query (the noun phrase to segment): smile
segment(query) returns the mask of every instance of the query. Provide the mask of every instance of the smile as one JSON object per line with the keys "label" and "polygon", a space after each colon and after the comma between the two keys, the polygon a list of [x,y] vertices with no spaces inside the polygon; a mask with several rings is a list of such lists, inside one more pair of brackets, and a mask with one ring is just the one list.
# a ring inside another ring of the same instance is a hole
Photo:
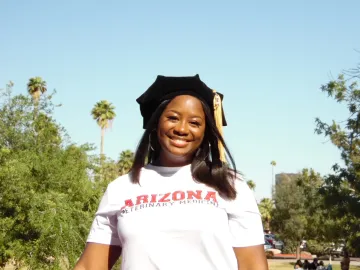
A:
{"label": "smile", "polygon": [[170,138],[170,142],[173,146],[181,148],[185,147],[190,143],[186,140],[175,138]]}

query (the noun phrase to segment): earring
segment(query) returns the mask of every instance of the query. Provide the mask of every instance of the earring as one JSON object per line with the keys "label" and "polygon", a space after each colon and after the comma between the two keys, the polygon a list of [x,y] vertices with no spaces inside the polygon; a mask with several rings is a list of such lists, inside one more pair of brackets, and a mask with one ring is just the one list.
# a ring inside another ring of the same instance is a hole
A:
{"label": "earring", "polygon": [[149,146],[152,151],[155,151],[151,143],[151,137],[152,131],[149,135]]}
{"label": "earring", "polygon": [[201,148],[198,149],[196,155],[197,156],[199,156],[201,152],[201,151],[205,151],[208,153],[201,159],[203,160],[207,160],[209,156],[209,154],[211,150],[211,144],[209,144],[209,149],[208,147],[207,152],[205,146],[203,149]]}
{"label": "earring", "polygon": [[209,146],[207,147],[209,147],[206,155],[204,159],[205,160],[207,160],[209,157],[209,155],[211,151],[211,145],[209,142]]}

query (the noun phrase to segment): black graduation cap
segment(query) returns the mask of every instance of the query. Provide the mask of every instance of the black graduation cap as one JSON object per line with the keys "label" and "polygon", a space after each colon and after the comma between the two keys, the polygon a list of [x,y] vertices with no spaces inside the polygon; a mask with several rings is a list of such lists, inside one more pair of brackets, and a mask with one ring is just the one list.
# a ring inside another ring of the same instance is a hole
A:
{"label": "black graduation cap", "polygon": [[[194,76],[182,77],[171,77],[159,75],[151,86],[138,98],[136,100],[140,107],[141,114],[143,118],[143,127],[145,129],[152,115],[160,104],[165,100],[174,98],[175,96],[184,95],[191,95],[197,97],[209,106],[209,108],[213,110],[214,114],[214,118],[219,131],[222,135],[222,127],[227,125],[222,106],[223,95],[209,88],[200,78],[198,74]],[[219,141],[219,151],[222,152],[223,148]],[[222,160],[225,160],[225,155]]]}
{"label": "black graduation cap", "polygon": [[[223,95],[211,89],[200,79],[199,75],[192,76],[186,77],[169,77],[158,75],[154,83],[136,100],[140,107],[141,114],[143,118],[143,128],[145,128],[152,115],[152,114],[161,103],[162,101],[173,98],[179,95],[191,95],[196,97],[208,104],[209,108],[214,110],[214,99],[218,94],[223,101]],[[222,125],[225,126],[227,125],[225,117],[222,110]]]}

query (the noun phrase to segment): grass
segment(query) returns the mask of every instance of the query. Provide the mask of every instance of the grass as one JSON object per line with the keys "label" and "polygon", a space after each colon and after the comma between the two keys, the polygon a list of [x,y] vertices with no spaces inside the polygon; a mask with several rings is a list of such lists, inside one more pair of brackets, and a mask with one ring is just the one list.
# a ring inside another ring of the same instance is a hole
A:
{"label": "grass", "polygon": [[[294,263],[283,262],[279,261],[269,261],[269,270],[289,270],[294,269]],[[340,267],[340,265],[332,264],[333,270],[341,270]],[[350,270],[360,270],[360,266],[351,266],[350,264]]]}

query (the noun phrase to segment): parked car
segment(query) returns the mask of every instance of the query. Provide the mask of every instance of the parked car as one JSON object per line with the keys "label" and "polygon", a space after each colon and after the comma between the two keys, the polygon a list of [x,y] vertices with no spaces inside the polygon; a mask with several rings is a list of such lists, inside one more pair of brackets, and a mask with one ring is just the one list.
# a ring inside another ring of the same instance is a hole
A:
{"label": "parked car", "polygon": [[284,245],[283,241],[279,240],[275,238],[275,235],[271,234],[264,234],[265,239],[271,244],[273,248],[281,250],[283,250],[284,246]]}
{"label": "parked car", "polygon": [[283,241],[279,240],[276,240],[274,244],[274,246],[276,249],[283,250],[284,246],[284,245]]}
{"label": "parked car", "polygon": [[334,244],[336,243],[332,243],[331,246],[325,249],[326,252],[331,254],[332,256],[337,257],[343,256],[344,252],[345,245],[341,243],[342,244],[336,245]]}
{"label": "parked car", "polygon": [[274,247],[265,239],[264,249],[265,251],[272,248]]}
{"label": "parked car", "polygon": [[264,238],[272,245],[273,245],[273,243],[275,240],[275,236],[271,234],[264,234]]}

